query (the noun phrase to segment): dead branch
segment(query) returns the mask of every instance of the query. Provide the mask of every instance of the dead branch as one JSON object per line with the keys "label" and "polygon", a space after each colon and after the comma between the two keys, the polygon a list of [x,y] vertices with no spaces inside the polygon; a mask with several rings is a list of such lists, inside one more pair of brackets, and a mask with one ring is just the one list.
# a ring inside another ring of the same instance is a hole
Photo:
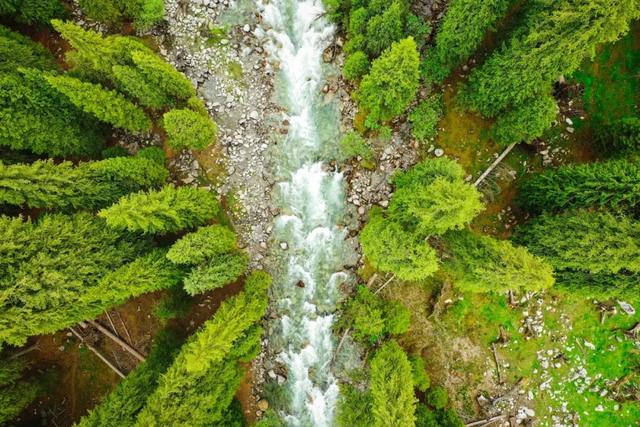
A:
{"label": "dead branch", "polygon": [[335,360],[342,347],[347,336],[351,329],[351,327],[350,327],[346,329],[342,337],[336,350],[333,355],[331,362],[333,363]]}
{"label": "dead branch", "polygon": [[118,344],[137,359],[142,362],[146,360],[144,356],[130,345],[114,334],[102,325],[95,321],[91,320],[87,322],[90,324],[106,336]]}
{"label": "dead branch", "polygon": [[366,286],[367,288],[371,288],[372,286],[376,281],[378,277],[378,273],[374,273],[367,282]]}
{"label": "dead branch", "polygon": [[501,396],[496,398],[491,401],[491,405],[494,406],[498,403],[502,401],[506,400],[512,397],[517,394],[524,379],[523,377],[522,377],[518,379],[514,385],[508,392]]}
{"label": "dead branch", "polygon": [[493,356],[496,367],[497,372],[498,382],[499,384],[503,384],[503,381],[500,368],[495,342],[491,344]]}
{"label": "dead branch", "polygon": [[106,316],[109,321],[111,327],[114,334],[119,335],[117,330],[111,317],[108,311],[106,309],[104,312]]}
{"label": "dead branch", "polygon": [[500,155],[480,176],[474,183],[474,186],[478,186],[495,168],[509,153],[518,143],[511,143]]}
{"label": "dead branch", "polygon": [[128,342],[133,343],[133,341],[131,336],[129,333],[128,329],[119,312],[118,311],[114,311],[117,316],[119,320],[122,325],[126,335],[127,335]]}
{"label": "dead branch", "polygon": [[637,324],[630,329],[625,332],[625,336],[626,335],[632,338],[638,338],[638,336],[640,333],[640,322],[638,322]]}
{"label": "dead branch", "polygon": [[390,283],[397,277],[393,274],[383,285],[374,292],[374,295],[376,295],[381,291]]}
{"label": "dead branch", "polygon": [[39,350],[38,342],[35,343],[35,344],[25,349],[19,351],[13,354],[7,359],[12,360],[13,360],[32,351],[37,350]]}
{"label": "dead branch", "polygon": [[87,348],[95,354],[110,368],[118,375],[122,378],[125,378],[125,375],[114,365],[96,348],[92,345],[86,342],[83,336],[76,331],[73,327],[69,327],[69,329]]}

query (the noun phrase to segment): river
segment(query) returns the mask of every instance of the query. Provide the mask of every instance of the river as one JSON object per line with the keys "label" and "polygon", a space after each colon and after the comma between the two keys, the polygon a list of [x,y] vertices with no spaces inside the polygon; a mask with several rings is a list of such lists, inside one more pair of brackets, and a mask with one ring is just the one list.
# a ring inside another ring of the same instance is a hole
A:
{"label": "river", "polygon": [[275,81],[275,99],[284,112],[277,118],[288,125],[288,132],[277,144],[274,156],[274,173],[279,179],[274,193],[282,213],[275,220],[272,253],[280,262],[274,274],[271,308],[276,315],[268,338],[276,357],[276,362],[284,367],[287,379],[278,395],[282,401],[275,405],[287,426],[333,426],[339,386],[330,366],[337,342],[332,333],[340,284],[349,278],[343,266],[347,249],[345,242],[346,231],[340,224],[344,214],[345,202],[344,180],[341,174],[328,168],[327,161],[337,148],[338,140],[339,114],[335,103],[325,100],[321,90],[327,78],[335,69],[323,62],[322,53],[332,42],[335,28],[325,17],[321,0],[257,0],[263,19],[261,35],[269,40],[266,46],[273,68],[277,70]]}

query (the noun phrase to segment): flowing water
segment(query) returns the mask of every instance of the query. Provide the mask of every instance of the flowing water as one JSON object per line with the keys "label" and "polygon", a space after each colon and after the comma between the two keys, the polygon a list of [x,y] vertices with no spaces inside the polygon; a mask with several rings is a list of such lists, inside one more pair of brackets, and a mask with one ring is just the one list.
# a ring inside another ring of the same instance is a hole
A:
{"label": "flowing water", "polygon": [[345,242],[346,231],[340,226],[345,202],[343,176],[329,169],[324,161],[336,149],[339,117],[335,103],[327,101],[321,92],[328,74],[335,71],[323,62],[322,53],[331,43],[335,28],[325,19],[322,0],[257,0],[263,16],[262,35],[268,39],[267,48],[273,66],[277,71],[275,96],[284,111],[278,119],[288,123],[288,134],[277,145],[274,169],[280,180],[276,190],[281,212],[274,225],[275,242],[272,252],[280,259],[281,267],[275,273],[272,295],[272,308],[277,317],[271,329],[270,346],[276,348],[277,362],[285,366],[287,379],[281,386],[284,403],[277,408],[289,426],[332,426],[339,389],[330,367],[336,344],[332,332],[336,302],[339,296],[338,286],[349,278],[343,269],[347,249]]}

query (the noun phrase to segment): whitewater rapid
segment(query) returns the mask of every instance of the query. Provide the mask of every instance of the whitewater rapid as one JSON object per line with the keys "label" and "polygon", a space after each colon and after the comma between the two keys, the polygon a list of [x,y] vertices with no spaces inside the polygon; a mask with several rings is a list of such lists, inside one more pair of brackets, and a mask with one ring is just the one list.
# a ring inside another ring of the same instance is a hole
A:
{"label": "whitewater rapid", "polygon": [[279,181],[275,192],[282,214],[275,220],[273,252],[280,261],[280,267],[275,271],[272,291],[272,312],[277,314],[269,339],[277,354],[277,362],[285,367],[287,374],[281,401],[275,406],[288,426],[333,426],[339,389],[331,367],[336,342],[332,334],[339,285],[349,279],[344,270],[346,229],[339,225],[344,214],[345,200],[343,176],[327,167],[325,160],[336,150],[339,114],[334,104],[325,100],[321,91],[331,67],[323,63],[323,51],[331,44],[335,28],[325,17],[322,0],[257,0],[263,19],[260,36],[267,39],[266,47],[272,66],[276,70],[275,99],[284,111],[278,119],[288,124],[288,134],[277,145],[274,168]]}

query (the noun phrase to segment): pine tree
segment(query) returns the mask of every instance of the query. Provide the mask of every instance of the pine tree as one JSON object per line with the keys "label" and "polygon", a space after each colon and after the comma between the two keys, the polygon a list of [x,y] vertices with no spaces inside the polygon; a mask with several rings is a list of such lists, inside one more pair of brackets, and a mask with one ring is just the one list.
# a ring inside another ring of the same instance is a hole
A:
{"label": "pine tree", "polygon": [[216,124],[206,115],[187,109],[173,109],[164,114],[163,119],[163,126],[167,133],[168,138],[167,142],[170,147],[177,150],[185,148],[200,150],[204,149],[216,141],[218,130]]}
{"label": "pine tree", "polygon": [[522,105],[515,108],[498,117],[493,128],[494,138],[501,145],[506,146],[512,143],[525,142],[530,142],[537,138],[541,137],[546,130],[550,128],[558,113],[558,108],[557,103],[551,94],[546,95],[542,95],[527,101]]}
{"label": "pine tree", "polygon": [[555,212],[576,208],[598,207],[619,210],[627,210],[634,209],[640,202],[640,167],[637,162],[632,162],[624,160],[613,160],[611,161],[587,164],[562,166],[554,170],[548,170],[530,177],[521,184],[517,201],[520,206],[532,213],[539,213],[545,210]]}
{"label": "pine tree", "polygon": [[162,190],[145,193],[131,194],[122,198],[118,203],[107,209],[101,211],[98,215],[106,219],[108,226],[117,229],[149,234],[162,233],[170,233],[202,225],[219,214],[220,208],[218,201],[212,194],[204,190],[188,187],[181,187],[165,186]]}
{"label": "pine tree", "polygon": [[417,400],[414,395],[412,376],[412,369],[408,359],[402,348],[394,341],[389,341],[378,350],[371,361],[371,386],[373,421],[373,427],[409,427],[415,425],[415,410]]}
{"label": "pine tree", "polygon": [[60,0],[2,0],[0,3],[0,15],[8,15],[14,17],[18,22],[30,25],[48,25],[53,18],[59,18],[67,14]]}
{"label": "pine tree", "polygon": [[597,140],[601,151],[605,154],[611,155],[613,150],[617,154],[627,154],[637,152],[640,147],[640,118],[636,117],[626,117],[604,125],[597,131]]}
{"label": "pine tree", "polygon": [[28,150],[37,154],[47,154],[51,156],[92,155],[98,152],[103,142],[103,130],[95,120],[76,108],[65,96],[60,94],[45,81],[40,71],[34,70],[21,70],[21,72],[12,74],[0,74],[0,144],[16,150]]}
{"label": "pine tree", "polygon": [[194,295],[222,287],[237,280],[245,271],[248,265],[248,259],[247,255],[239,251],[235,251],[215,256],[209,261],[193,269],[184,280],[184,289],[189,295]]}
{"label": "pine tree", "polygon": [[170,99],[167,96],[162,87],[156,86],[148,82],[139,69],[131,66],[114,65],[113,68],[113,74],[119,88],[130,96],[138,100],[141,105],[155,109],[159,109],[171,103]]}
{"label": "pine tree", "polygon": [[161,165],[152,160],[142,157],[118,157],[95,162],[82,163],[76,168],[69,161],[56,164],[51,161],[37,161],[31,164],[21,164],[5,165],[0,161],[0,203],[36,208],[57,209],[98,209],[114,203],[121,197],[131,192],[157,187],[163,184],[168,177],[168,171]]}
{"label": "pine tree", "polygon": [[141,427],[170,425],[175,427],[186,426],[193,427],[215,425],[223,419],[232,401],[243,374],[238,362],[250,360],[258,354],[262,330],[257,325],[266,310],[268,302],[266,292],[272,279],[264,272],[254,272],[247,278],[244,291],[239,294],[224,301],[212,319],[205,323],[202,329],[185,344],[169,369],[161,378],[157,389],[149,398],[146,405],[139,415],[136,425]]}
{"label": "pine tree", "polygon": [[404,37],[405,22],[408,11],[406,1],[402,0],[393,0],[385,11],[380,14],[370,17],[366,24],[366,41],[367,53],[372,57],[376,57],[391,46],[393,42],[398,41]]}
{"label": "pine tree", "polygon": [[458,66],[468,59],[480,45],[488,31],[492,30],[497,21],[505,15],[511,3],[511,0],[452,0],[438,29],[435,41],[435,48],[428,52],[424,64],[424,73],[426,78],[440,84]]}
{"label": "pine tree", "polygon": [[181,340],[170,330],[163,330],[155,337],[151,351],[145,362],[136,367],[134,371],[130,372],[106,398],[101,403],[78,422],[77,427],[129,427],[134,425],[137,415],[144,406],[147,399],[156,389],[160,376],[166,371],[173,361],[177,353]]}
{"label": "pine tree", "polygon": [[572,74],[586,57],[593,56],[595,47],[600,44],[614,41],[629,30],[629,22],[640,15],[640,4],[638,0],[538,0],[532,4],[527,18],[520,28],[513,32],[511,38],[482,65],[471,73],[468,86],[462,96],[463,103],[486,116],[493,117],[540,95],[548,92],[550,87],[560,76]]}
{"label": "pine tree", "polygon": [[161,250],[149,252],[151,245],[149,240],[116,231],[106,226],[102,219],[83,213],[72,216],[58,215],[43,215],[36,223],[24,222],[19,218],[0,217],[0,306],[0,341],[15,345],[22,345],[29,336],[54,332],[84,320],[98,317],[103,310],[120,304],[132,296],[176,285],[183,273],[166,260],[166,252]]}
{"label": "pine tree", "polygon": [[614,216],[608,213],[580,211],[582,212],[569,212],[562,215],[541,215],[519,229],[515,240],[526,245],[530,251],[546,259],[558,270],[583,270],[593,274],[604,273],[616,274],[623,270],[640,274],[640,223],[623,216]]}
{"label": "pine tree", "polygon": [[237,250],[237,242],[236,235],[230,228],[217,224],[209,226],[202,227],[195,231],[186,235],[173,244],[167,254],[167,258],[175,264],[188,265],[197,265],[216,257]]}
{"label": "pine tree", "polygon": [[43,45],[35,42],[19,33],[12,31],[4,26],[0,25],[0,73],[15,73],[19,67],[40,69],[41,70],[53,70],[57,69],[53,56]]}
{"label": "pine tree", "polygon": [[370,73],[363,78],[355,96],[361,108],[368,113],[367,126],[373,127],[380,121],[388,121],[403,113],[415,97],[419,84],[419,56],[414,39],[410,37],[395,43],[378,58],[373,61]]}
{"label": "pine tree", "polygon": [[553,271],[550,265],[543,259],[533,255],[523,247],[513,246],[509,241],[499,240],[486,236],[473,233],[467,230],[448,232],[444,237],[448,252],[448,258],[443,262],[443,266],[453,277],[455,286],[463,290],[473,292],[492,292],[503,293],[510,290],[519,289],[526,291],[539,291],[552,286],[554,282]]}
{"label": "pine tree", "polygon": [[49,84],[67,97],[74,105],[104,122],[111,124],[116,127],[128,130],[132,132],[147,131],[151,129],[151,122],[142,109],[131,103],[117,92],[103,88],[102,85],[84,82],[76,78],[65,76],[55,76],[49,75],[45,77]]}
{"label": "pine tree", "polygon": [[148,52],[134,51],[132,55],[133,62],[147,79],[150,85],[162,88],[169,95],[178,99],[185,100],[196,95],[195,89],[189,80],[172,66],[154,54]]}

